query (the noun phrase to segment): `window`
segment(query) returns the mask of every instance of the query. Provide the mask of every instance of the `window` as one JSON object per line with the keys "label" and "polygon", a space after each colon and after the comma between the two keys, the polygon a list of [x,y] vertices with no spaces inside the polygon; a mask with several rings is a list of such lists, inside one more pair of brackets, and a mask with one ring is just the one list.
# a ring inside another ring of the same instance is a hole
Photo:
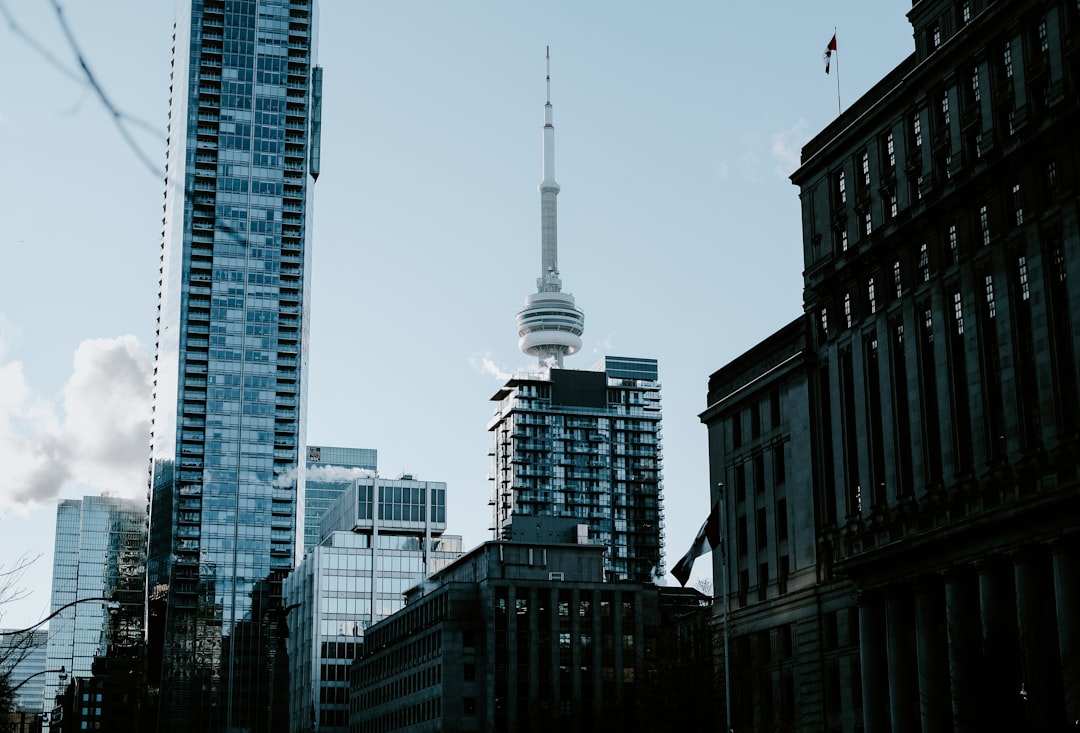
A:
{"label": "window", "polygon": [[890,168],[895,168],[896,163],[895,154],[894,135],[890,132],[886,139],[886,148],[888,164]]}
{"label": "window", "polygon": [[828,336],[828,323],[827,308],[823,306],[820,313],[820,325],[822,334],[826,337]]}
{"label": "window", "polygon": [[937,49],[941,46],[942,36],[940,26],[934,26],[931,32],[931,45],[933,50]]}
{"label": "window", "polygon": [[1019,183],[1017,183],[1012,186],[1012,195],[1016,225],[1019,226],[1023,224],[1024,220],[1023,202],[1021,192],[1021,187]]}
{"label": "window", "polygon": [[1030,294],[1026,261],[1026,257],[1022,256],[1018,260],[1019,283],[1021,292],[1021,296],[1024,301],[1029,300]]}
{"label": "window", "polygon": [[851,328],[853,324],[853,318],[850,293],[845,293],[844,298],[844,310],[846,327]]}
{"label": "window", "polygon": [[950,254],[954,265],[959,261],[958,240],[957,226],[954,224],[950,224],[948,231],[948,239]]}
{"label": "window", "polygon": [[979,210],[979,218],[980,228],[982,235],[982,241],[984,246],[990,245],[990,234],[988,210],[987,205],[982,205]]}
{"label": "window", "polygon": [[920,246],[919,265],[919,269],[921,273],[923,282],[928,282],[930,278],[930,268],[928,248],[927,244],[925,242]]}
{"label": "window", "polygon": [[961,294],[958,292],[953,293],[954,316],[956,328],[956,333],[961,336],[964,332],[964,324]]}
{"label": "window", "polygon": [[1006,78],[1013,78],[1013,69],[1011,47],[1011,43],[1006,43],[1003,53],[1003,69]]}
{"label": "window", "polygon": [[913,123],[912,121],[913,129],[914,143],[915,147],[921,147],[923,142],[922,137],[921,120],[917,112],[913,118]]}
{"label": "window", "polygon": [[942,119],[944,126],[949,126],[951,119],[950,114],[949,95],[948,90],[945,90],[942,94],[941,105]]}
{"label": "window", "polygon": [[1040,22],[1037,28],[1037,34],[1040,51],[1045,53],[1049,50],[1047,30],[1047,24],[1045,18],[1040,21]]}
{"label": "window", "polygon": [[971,19],[971,2],[965,2],[961,9],[961,20],[962,24],[967,24]]}
{"label": "window", "polygon": [[759,508],[756,512],[756,545],[758,549],[764,549],[768,547],[767,522],[767,513],[765,508]]}
{"label": "window", "polygon": [[871,182],[870,175],[869,159],[868,152],[864,151],[862,154],[861,163],[861,167],[863,175],[863,180],[864,186],[869,187]]}
{"label": "window", "polygon": [[837,182],[837,191],[839,200],[841,204],[846,203],[846,184],[844,172],[841,170],[838,175]]}
{"label": "window", "polygon": [[994,290],[992,275],[987,274],[985,277],[985,293],[987,305],[987,316],[991,319],[996,318],[996,308]]}
{"label": "window", "polygon": [[974,102],[981,102],[981,93],[978,66],[972,71],[971,82],[972,98]]}
{"label": "window", "polygon": [[895,190],[890,190],[889,195],[889,206],[890,218],[895,218],[898,214],[898,199]]}
{"label": "window", "polygon": [[864,222],[864,228],[865,234],[868,238],[872,233],[872,216],[871,212],[868,208],[863,214]]}
{"label": "window", "polygon": [[898,259],[897,261],[894,261],[893,272],[896,296],[898,299],[902,297],[903,293],[901,274],[901,265]]}
{"label": "window", "polygon": [[876,299],[874,278],[871,277],[868,282],[867,293],[869,310],[871,314],[876,313]]}

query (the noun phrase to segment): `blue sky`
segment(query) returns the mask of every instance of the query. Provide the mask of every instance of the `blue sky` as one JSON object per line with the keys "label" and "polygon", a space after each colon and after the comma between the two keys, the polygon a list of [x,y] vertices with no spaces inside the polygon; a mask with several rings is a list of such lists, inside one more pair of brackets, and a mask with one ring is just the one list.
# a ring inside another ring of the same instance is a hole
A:
{"label": "blue sky", "polygon": [[[587,314],[583,350],[565,366],[589,369],[605,354],[658,358],[662,383],[667,565],[679,559],[709,510],[707,435],[697,416],[705,408],[708,375],[798,315],[801,309],[802,257],[798,192],[786,177],[797,168],[800,146],[837,116],[836,70],[845,107],[913,50],[907,3],[850,1],[753,3],[600,1],[547,3],[323,0],[318,57],[325,68],[322,164],[311,228],[313,259],[308,435],[311,444],[377,448],[381,475],[412,474],[449,483],[448,528],[471,547],[489,538],[487,426],[500,376],[533,366],[517,349],[514,317],[539,275],[539,194],[546,45],[550,45],[559,195],[559,255],[563,284]],[[11,567],[22,553],[40,557],[20,583],[27,597],[0,607],[0,626],[28,625],[47,614],[56,499],[102,492],[145,498],[149,403],[163,191],[166,122],[173,3],[135,0],[67,4],[64,14],[93,74],[127,122],[137,153],[81,77],[49,1],[3,0],[8,16],[53,59],[48,60],[0,18],[0,64],[7,70],[0,106],[0,520],[0,566]],[[831,77],[824,74],[822,54],[836,26],[839,46]],[[701,559],[694,580],[709,576],[709,564]]]}

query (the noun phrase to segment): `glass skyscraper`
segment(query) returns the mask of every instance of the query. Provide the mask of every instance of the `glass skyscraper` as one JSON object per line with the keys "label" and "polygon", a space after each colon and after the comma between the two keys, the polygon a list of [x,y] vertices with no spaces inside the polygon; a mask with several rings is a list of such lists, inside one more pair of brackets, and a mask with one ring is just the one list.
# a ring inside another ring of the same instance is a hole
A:
{"label": "glass skyscraper", "polygon": [[321,733],[347,733],[349,710],[349,666],[358,655],[366,628],[404,607],[404,593],[463,554],[461,537],[445,535],[446,483],[415,480],[405,475],[398,479],[369,477],[352,480],[329,511],[323,515],[322,540],[286,580],[285,589],[288,604],[291,731],[311,730],[310,723]]}
{"label": "glass skyscraper", "polygon": [[275,642],[282,579],[300,558],[304,495],[305,391],[308,327],[307,177],[317,178],[321,70],[315,66],[314,0],[180,0],[175,28],[161,259],[151,465],[151,509],[148,566],[151,693],[157,693],[159,730],[256,731],[272,729]]}
{"label": "glass skyscraper", "polygon": [[377,450],[371,449],[322,446],[308,446],[307,451],[307,466],[304,525],[304,555],[309,552],[321,541],[320,524],[323,516],[355,479],[364,476],[375,476],[377,469]]}
{"label": "glass skyscraper", "polygon": [[[62,666],[71,677],[90,677],[95,657],[104,656],[111,644],[125,646],[142,635],[141,614],[142,593],[131,585],[134,580],[140,587],[145,565],[146,530],[145,506],[142,502],[103,495],[61,500],[58,505],[54,553],[51,604],[53,612],[80,599],[115,598],[125,604],[118,616],[133,620],[135,626],[113,623],[104,601],[79,602],[62,611],[49,622],[45,669],[59,670]],[[44,691],[48,710],[61,682],[57,672],[47,672]]]}

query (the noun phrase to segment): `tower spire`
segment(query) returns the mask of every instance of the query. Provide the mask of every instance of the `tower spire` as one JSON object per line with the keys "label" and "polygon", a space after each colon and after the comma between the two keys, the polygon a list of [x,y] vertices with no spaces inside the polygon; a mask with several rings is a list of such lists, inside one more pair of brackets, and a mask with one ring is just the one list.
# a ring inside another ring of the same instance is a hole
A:
{"label": "tower spire", "polygon": [[580,351],[585,314],[575,306],[573,295],[562,293],[558,267],[557,226],[557,198],[560,188],[554,177],[554,130],[551,97],[550,47],[546,47],[546,100],[544,110],[542,180],[538,188],[541,198],[541,273],[537,281],[537,292],[527,297],[525,306],[517,315],[519,347],[524,353],[538,357],[542,366],[562,367],[563,357]]}

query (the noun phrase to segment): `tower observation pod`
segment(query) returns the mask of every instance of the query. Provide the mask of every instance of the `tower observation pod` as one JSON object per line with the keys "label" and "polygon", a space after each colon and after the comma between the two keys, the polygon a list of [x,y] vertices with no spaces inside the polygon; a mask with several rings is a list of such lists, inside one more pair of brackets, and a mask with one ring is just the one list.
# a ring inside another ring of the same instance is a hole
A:
{"label": "tower observation pod", "polygon": [[578,352],[582,344],[581,336],[584,328],[584,312],[576,306],[572,294],[562,292],[557,260],[557,198],[560,188],[554,177],[554,133],[550,86],[550,52],[548,48],[546,81],[547,93],[543,131],[543,177],[539,187],[541,202],[541,275],[537,280],[537,292],[527,296],[525,306],[517,314],[519,348],[527,355],[536,356],[542,366],[563,367],[563,357]]}

